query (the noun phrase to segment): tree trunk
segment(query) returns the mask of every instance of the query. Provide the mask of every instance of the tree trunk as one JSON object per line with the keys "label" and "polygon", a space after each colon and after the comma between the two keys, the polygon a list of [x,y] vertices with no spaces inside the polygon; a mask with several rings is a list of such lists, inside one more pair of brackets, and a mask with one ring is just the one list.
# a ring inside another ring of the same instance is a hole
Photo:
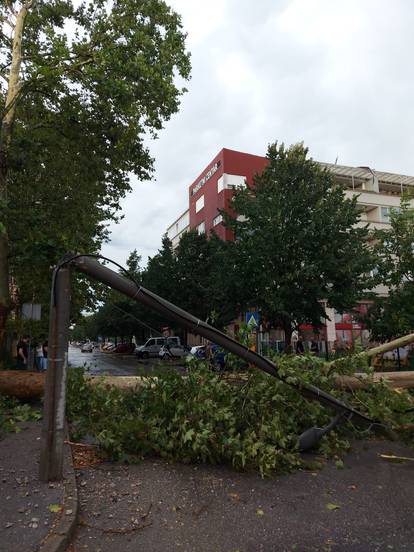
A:
{"label": "tree trunk", "polygon": [[414,342],[414,333],[412,333],[383,344],[379,346],[369,349],[360,354],[365,356],[372,357],[379,354],[406,346]]}
{"label": "tree trunk", "polygon": [[0,132],[0,355],[5,346],[5,327],[10,306],[9,273],[9,243],[7,231],[7,220],[6,216],[8,196],[7,191],[7,186],[9,162],[9,153],[12,136],[12,130],[15,117],[17,104],[21,89],[21,83],[20,74],[22,58],[22,38],[25,19],[32,2],[28,2],[23,5],[16,18],[12,42],[12,53],[10,69],[8,80],[7,92]]}
{"label": "tree trunk", "polygon": [[[407,346],[414,342],[414,333],[412,333],[407,335],[373,348],[361,352],[353,356],[353,358],[360,357],[362,358],[367,357],[369,358],[398,348]],[[347,362],[346,358],[339,358],[327,364],[328,367],[332,367],[340,364],[344,362]]]}
{"label": "tree trunk", "polygon": [[[0,393],[13,397],[25,400],[28,399],[37,399],[42,397],[44,393],[45,379],[45,373],[37,372],[15,371],[0,371]],[[114,387],[121,389],[139,389],[146,380],[145,376],[85,376],[86,382],[91,385],[102,385]],[[400,372],[378,372],[373,375],[374,382],[378,382],[382,380],[390,389],[414,389],[414,371],[402,371]],[[365,381],[366,374],[356,374],[356,376],[338,376],[335,381],[335,387],[350,389],[358,389],[366,387],[370,384]],[[246,374],[233,374],[225,377],[228,383],[238,384],[245,383]]]}
{"label": "tree trunk", "polygon": [[[373,375],[373,382],[384,382],[389,387],[393,389],[414,389],[414,371],[398,371],[396,372],[375,372]],[[361,373],[354,376],[337,376],[335,380],[335,386],[353,390],[358,389],[365,388],[370,385],[370,378],[365,374]]]}
{"label": "tree trunk", "polygon": [[9,307],[9,289],[8,266],[8,241],[5,227],[0,220],[0,359],[4,359],[6,343],[5,329]]}
{"label": "tree trunk", "polygon": [[45,372],[19,371],[14,371],[2,370],[0,373],[0,393],[9,396],[21,399],[32,399],[41,398],[44,393],[45,379]]}
{"label": "tree trunk", "polygon": [[292,327],[290,323],[288,323],[283,325],[283,328],[285,336],[285,343],[284,352],[287,353],[291,353],[292,351],[291,341],[293,332]]}

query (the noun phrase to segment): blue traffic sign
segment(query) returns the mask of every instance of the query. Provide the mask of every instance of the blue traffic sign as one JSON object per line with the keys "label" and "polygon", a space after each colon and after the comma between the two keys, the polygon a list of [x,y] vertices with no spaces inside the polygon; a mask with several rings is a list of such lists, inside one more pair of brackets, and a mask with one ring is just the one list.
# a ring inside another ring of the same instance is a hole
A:
{"label": "blue traffic sign", "polygon": [[258,327],[259,323],[259,313],[256,311],[252,311],[254,312],[247,312],[245,317],[246,323],[248,326],[253,327]]}

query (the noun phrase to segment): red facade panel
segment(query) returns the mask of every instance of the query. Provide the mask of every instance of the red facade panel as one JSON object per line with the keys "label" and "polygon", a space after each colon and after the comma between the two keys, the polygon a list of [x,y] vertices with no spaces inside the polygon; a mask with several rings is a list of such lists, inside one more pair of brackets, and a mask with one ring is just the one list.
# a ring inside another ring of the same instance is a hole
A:
{"label": "red facade panel", "polygon": [[253,185],[253,177],[257,174],[261,174],[268,163],[268,160],[264,157],[235,151],[224,148],[223,150],[224,162],[224,173],[245,176],[249,186]]}
{"label": "red facade panel", "polygon": [[[189,187],[189,212],[190,228],[194,229],[204,222],[206,234],[210,233],[213,229],[220,238],[226,240],[232,240],[232,232],[224,227],[223,224],[213,225],[213,221],[219,213],[219,209],[224,209],[228,212],[231,199],[233,193],[232,189],[224,189],[218,193],[218,180],[223,174],[236,175],[245,177],[248,185],[252,185],[254,175],[262,172],[267,163],[267,159],[263,157],[258,156],[226,149],[222,149],[212,161]],[[204,206],[196,213],[196,203],[204,194]]]}

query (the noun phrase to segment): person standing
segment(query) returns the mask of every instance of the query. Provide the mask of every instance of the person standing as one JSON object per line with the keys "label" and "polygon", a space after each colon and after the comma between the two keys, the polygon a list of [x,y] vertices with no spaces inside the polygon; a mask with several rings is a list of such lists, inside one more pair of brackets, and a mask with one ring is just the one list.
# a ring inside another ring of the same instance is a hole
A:
{"label": "person standing", "polygon": [[312,354],[317,355],[319,354],[319,348],[318,343],[316,340],[312,340],[311,342],[310,351]]}
{"label": "person standing", "polygon": [[300,335],[297,342],[296,343],[296,353],[298,354],[302,354],[305,352],[304,347],[303,341],[303,337]]}
{"label": "person standing", "polygon": [[41,342],[38,342],[36,346],[36,368],[38,371],[42,371],[43,367],[43,346]]}
{"label": "person standing", "polygon": [[42,369],[44,372],[47,368],[48,358],[48,340],[45,340],[42,347],[43,351],[43,356]]}
{"label": "person standing", "polygon": [[26,370],[28,365],[28,350],[29,336],[23,336],[21,340],[17,344],[17,367],[16,365],[17,370]]}

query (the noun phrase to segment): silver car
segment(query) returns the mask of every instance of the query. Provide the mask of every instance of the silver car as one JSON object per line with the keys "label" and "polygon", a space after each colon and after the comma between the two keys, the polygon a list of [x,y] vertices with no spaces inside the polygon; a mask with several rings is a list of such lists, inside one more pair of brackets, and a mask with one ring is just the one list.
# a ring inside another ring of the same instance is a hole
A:
{"label": "silver car", "polygon": [[82,353],[92,353],[94,348],[94,344],[91,342],[87,342],[82,345],[81,350]]}
{"label": "silver car", "polygon": [[162,346],[159,352],[159,357],[164,360],[176,358],[181,358],[186,357],[189,353],[188,349],[182,345],[174,344],[166,346],[166,345]]}
{"label": "silver car", "polygon": [[177,336],[171,336],[169,337],[165,337],[149,338],[145,344],[137,347],[135,350],[135,355],[139,358],[145,359],[151,357],[157,357],[162,347],[166,345],[173,346],[180,345],[180,338]]}

